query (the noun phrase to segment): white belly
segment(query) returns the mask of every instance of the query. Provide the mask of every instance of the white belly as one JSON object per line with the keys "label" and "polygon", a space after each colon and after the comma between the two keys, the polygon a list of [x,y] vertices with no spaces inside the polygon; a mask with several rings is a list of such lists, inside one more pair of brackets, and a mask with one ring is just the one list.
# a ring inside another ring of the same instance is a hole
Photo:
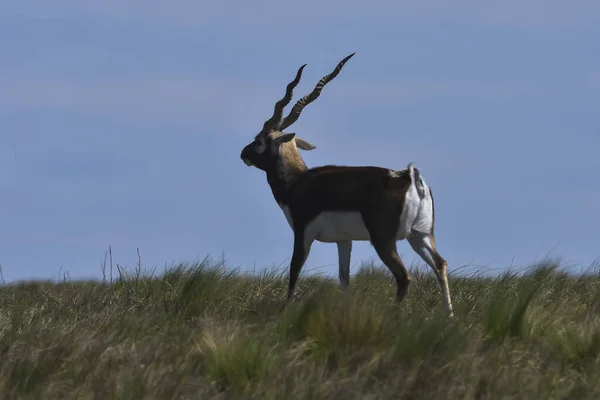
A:
{"label": "white belly", "polygon": [[[325,211],[316,216],[307,226],[305,230],[305,237],[307,241],[316,240],[322,242],[336,242],[345,240],[362,241],[366,241],[370,240],[370,236],[360,213],[356,211],[351,212],[345,211]],[[414,189],[408,191],[404,210],[400,217],[399,225],[395,236],[396,240],[403,240],[410,234],[413,229],[424,232],[429,232],[432,223],[431,206],[431,198],[426,198],[425,201],[420,201]],[[293,225],[290,212],[287,206],[283,206],[282,210],[291,228],[293,229]]]}
{"label": "white belly", "polygon": [[327,211],[320,214],[316,217],[307,225],[306,232],[306,236],[312,236],[317,240],[321,242],[335,242],[345,240],[368,241],[370,237],[360,213],[356,212]]}
{"label": "white belly", "polygon": [[[363,220],[359,212],[327,211],[319,214],[308,224],[305,230],[305,237],[315,239],[322,242],[335,242],[343,240],[347,240],[368,241],[370,237]],[[290,212],[287,206],[280,206],[291,228],[293,229],[293,225]]]}

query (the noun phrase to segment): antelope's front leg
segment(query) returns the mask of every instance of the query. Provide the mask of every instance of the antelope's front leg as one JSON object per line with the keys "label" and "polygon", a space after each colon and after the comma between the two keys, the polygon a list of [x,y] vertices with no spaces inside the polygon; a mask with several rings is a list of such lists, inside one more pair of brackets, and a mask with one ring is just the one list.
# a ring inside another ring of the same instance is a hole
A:
{"label": "antelope's front leg", "polygon": [[288,286],[287,301],[289,301],[293,295],[297,280],[301,270],[309,254],[311,246],[315,239],[315,238],[303,229],[294,232],[294,248],[290,266],[289,282]]}
{"label": "antelope's front leg", "polygon": [[345,240],[337,242],[338,253],[339,271],[339,275],[340,287],[342,291],[345,291],[349,285],[350,277],[349,275],[350,271],[350,262],[352,246],[352,240]]}

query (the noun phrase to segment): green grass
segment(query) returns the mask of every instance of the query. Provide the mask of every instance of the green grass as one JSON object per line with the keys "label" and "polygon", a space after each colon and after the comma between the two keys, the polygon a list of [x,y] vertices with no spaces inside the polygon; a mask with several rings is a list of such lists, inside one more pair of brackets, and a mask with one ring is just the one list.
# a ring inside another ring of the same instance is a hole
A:
{"label": "green grass", "polygon": [[279,313],[287,286],[286,273],[266,273],[254,277],[231,272],[218,263],[208,261],[172,269],[158,277],[121,273],[115,283],[85,282],[33,282],[0,286],[0,398],[83,399],[235,399],[595,399],[600,398],[600,276],[597,272],[577,277],[567,275],[550,262],[531,267],[524,274],[504,273],[497,278],[471,277],[449,277],[456,317],[450,320],[444,315],[437,283],[430,274],[416,272],[407,298],[398,306],[392,300],[395,290],[393,280],[384,268],[363,268],[352,280],[349,293],[340,293],[337,280],[311,276],[301,276],[295,301]]}

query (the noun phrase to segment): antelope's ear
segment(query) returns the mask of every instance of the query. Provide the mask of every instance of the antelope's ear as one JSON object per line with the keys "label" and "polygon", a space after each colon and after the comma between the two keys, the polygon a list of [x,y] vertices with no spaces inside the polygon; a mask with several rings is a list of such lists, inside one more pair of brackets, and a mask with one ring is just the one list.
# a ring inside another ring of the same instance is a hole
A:
{"label": "antelope's ear", "polygon": [[296,136],[295,140],[297,147],[300,149],[308,151],[311,150],[313,150],[317,147],[304,140],[297,137]]}
{"label": "antelope's ear", "polygon": [[284,143],[288,142],[294,139],[296,134],[294,133],[287,133],[276,137],[276,138],[273,139],[273,142],[278,145]]}

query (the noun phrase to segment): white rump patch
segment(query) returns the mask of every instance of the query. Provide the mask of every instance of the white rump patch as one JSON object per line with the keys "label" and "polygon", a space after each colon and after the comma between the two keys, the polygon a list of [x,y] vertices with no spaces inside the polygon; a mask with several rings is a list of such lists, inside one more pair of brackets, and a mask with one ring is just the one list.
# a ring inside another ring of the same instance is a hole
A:
{"label": "white rump patch", "polygon": [[421,201],[419,211],[413,225],[412,229],[419,232],[426,233],[430,233],[432,229],[433,223],[433,203],[428,186],[424,182],[425,194],[425,198]]}
{"label": "white rump patch", "polygon": [[404,208],[402,213],[400,217],[400,224],[396,235],[398,239],[403,239],[411,233],[413,225],[417,218],[419,211],[421,201],[416,190],[415,186],[411,184],[406,194]]}
{"label": "white rump patch", "polygon": [[431,232],[433,221],[433,203],[430,194],[429,188],[425,182],[421,179],[424,189],[424,198],[420,199],[415,185],[411,184],[406,196],[404,209],[400,219],[400,224],[397,235],[397,239],[404,239],[413,231],[427,233]]}

